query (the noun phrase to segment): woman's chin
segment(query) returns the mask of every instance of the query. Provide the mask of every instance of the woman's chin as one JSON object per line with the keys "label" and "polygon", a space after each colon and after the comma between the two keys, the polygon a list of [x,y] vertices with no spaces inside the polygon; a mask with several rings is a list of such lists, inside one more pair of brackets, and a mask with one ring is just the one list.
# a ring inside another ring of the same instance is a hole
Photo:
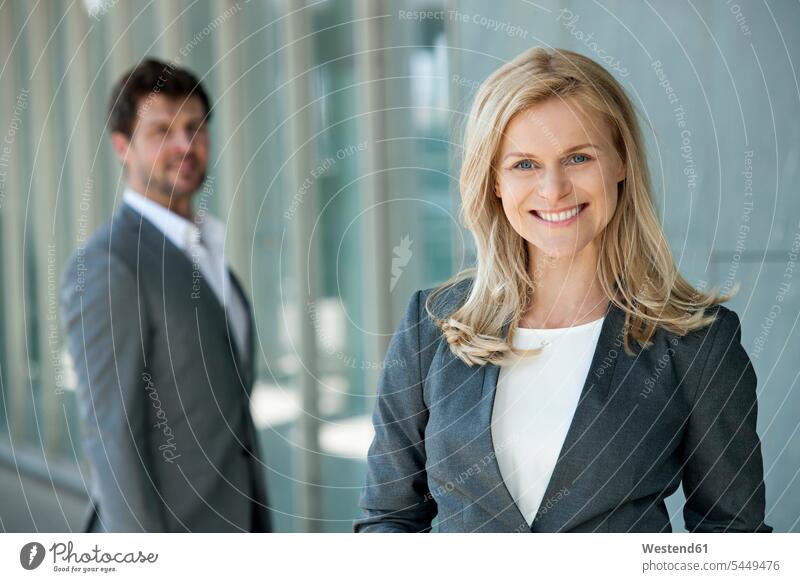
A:
{"label": "woman's chin", "polygon": [[552,260],[560,260],[573,258],[583,250],[588,245],[582,244],[577,247],[574,240],[570,243],[552,244],[552,242],[527,239],[529,243],[529,248],[538,255],[545,257]]}

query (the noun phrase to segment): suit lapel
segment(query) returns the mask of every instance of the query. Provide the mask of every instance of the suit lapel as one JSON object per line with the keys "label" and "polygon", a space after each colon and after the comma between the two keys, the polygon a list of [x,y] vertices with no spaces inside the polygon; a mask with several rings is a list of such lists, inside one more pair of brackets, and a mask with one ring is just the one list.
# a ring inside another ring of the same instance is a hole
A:
{"label": "suit lapel", "polygon": [[[542,502],[555,498],[564,488],[570,490],[586,465],[582,461],[581,449],[585,432],[596,420],[608,397],[618,358],[618,352],[621,348],[624,313],[610,301],[593,357],[589,373],[584,383],[579,401]],[[497,516],[503,531],[558,531],[569,528],[568,520],[575,515],[565,510],[559,511],[559,505],[555,504],[552,510],[539,514],[530,527],[526,521],[505,485],[497,461],[491,434],[491,420],[500,369],[497,365],[485,365],[484,369],[480,419],[486,423],[481,432],[484,442],[482,446],[489,454],[486,471],[491,491],[486,500],[492,515]],[[508,325],[503,329],[504,337],[508,330]]]}
{"label": "suit lapel", "polygon": [[[486,459],[486,468],[485,473],[489,482],[480,484],[485,490],[480,492],[483,496],[482,503],[490,515],[497,521],[497,528],[493,527],[491,531],[524,532],[530,528],[512,497],[502,477],[496,456],[491,429],[491,421],[500,367],[490,364],[483,366],[483,373],[480,379],[482,383],[482,394],[479,405],[481,409],[479,416],[482,426],[480,431],[481,439],[480,449],[485,455],[481,458]],[[502,334],[504,338],[507,331],[507,326]]]}
{"label": "suit lapel", "polygon": [[[194,280],[194,267],[190,258],[153,224],[137,211],[123,203],[118,212],[134,231],[137,239],[137,268],[141,271],[141,265],[144,260],[143,254],[149,255],[151,260],[160,265],[162,285],[162,294],[172,293],[173,289],[167,282],[171,277],[182,283],[176,288],[192,288],[186,283]],[[240,370],[245,370],[233,336],[233,330],[228,327],[231,323],[227,317],[223,306],[203,275],[196,281],[200,285],[199,298],[202,316],[216,318],[216,326],[228,336],[233,355]],[[241,289],[236,281],[235,285],[243,297]]]}
{"label": "suit lapel", "polygon": [[[571,424],[566,436],[550,481],[542,500],[543,505],[549,500],[554,501],[560,498],[559,492],[575,490],[577,481],[583,476],[587,465],[587,456],[583,451],[591,445],[593,449],[597,443],[589,443],[587,434],[594,424],[601,421],[603,412],[608,402],[613,383],[622,343],[624,312],[611,303],[601,332],[592,362]],[[580,516],[572,504],[560,504],[556,503],[551,510],[537,514],[531,529],[535,531],[564,531],[572,528]]]}
{"label": "suit lapel", "polygon": [[[245,292],[239,280],[235,275],[232,270],[228,268],[227,271],[233,286],[238,294],[247,317],[247,328],[244,352],[243,354],[239,354],[238,348],[233,341],[234,348],[238,356],[238,360],[246,374],[247,385],[250,386],[254,379],[255,370],[254,349],[254,321],[250,305]],[[247,360],[242,360],[243,356]]]}

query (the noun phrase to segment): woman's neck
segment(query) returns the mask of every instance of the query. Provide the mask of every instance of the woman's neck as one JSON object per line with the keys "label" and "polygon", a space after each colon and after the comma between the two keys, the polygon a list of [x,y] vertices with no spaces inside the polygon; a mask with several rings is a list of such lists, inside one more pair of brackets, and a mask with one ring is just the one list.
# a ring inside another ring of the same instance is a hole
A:
{"label": "woman's neck", "polygon": [[609,299],[600,286],[598,274],[598,253],[590,246],[574,256],[559,258],[546,257],[540,252],[529,252],[530,257],[529,272],[534,283],[533,301],[526,311],[520,323],[520,327],[539,328],[560,328],[578,325],[600,319],[606,313]]}

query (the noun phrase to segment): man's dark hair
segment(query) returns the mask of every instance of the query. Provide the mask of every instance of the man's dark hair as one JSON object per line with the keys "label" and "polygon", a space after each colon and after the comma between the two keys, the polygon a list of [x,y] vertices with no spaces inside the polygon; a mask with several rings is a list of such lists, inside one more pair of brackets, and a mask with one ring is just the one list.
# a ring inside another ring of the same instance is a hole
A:
{"label": "man's dark hair", "polygon": [[206,121],[210,120],[211,110],[208,96],[197,78],[189,71],[155,59],[146,59],[125,73],[113,87],[109,101],[108,124],[110,131],[122,133],[131,138],[141,99],[151,99],[158,95],[164,95],[171,98],[187,98],[194,95],[200,99],[205,109]]}

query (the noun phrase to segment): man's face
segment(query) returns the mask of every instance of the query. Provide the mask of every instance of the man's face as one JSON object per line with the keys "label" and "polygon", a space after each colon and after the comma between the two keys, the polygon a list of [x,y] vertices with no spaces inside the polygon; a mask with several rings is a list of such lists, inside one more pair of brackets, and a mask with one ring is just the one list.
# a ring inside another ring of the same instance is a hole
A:
{"label": "man's face", "polygon": [[127,170],[127,180],[133,189],[167,206],[176,198],[189,197],[198,190],[204,181],[208,162],[209,142],[205,120],[206,111],[199,97],[176,98],[155,94],[140,99],[131,138],[119,133],[112,134],[112,142],[116,151]]}

